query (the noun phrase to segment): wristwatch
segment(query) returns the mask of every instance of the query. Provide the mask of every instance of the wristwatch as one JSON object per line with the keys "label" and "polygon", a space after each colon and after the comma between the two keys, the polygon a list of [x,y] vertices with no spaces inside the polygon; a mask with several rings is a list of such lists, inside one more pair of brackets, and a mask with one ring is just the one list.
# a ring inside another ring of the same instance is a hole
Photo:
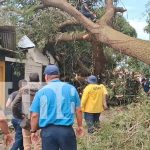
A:
{"label": "wristwatch", "polygon": [[30,133],[36,133],[37,130],[30,130]]}

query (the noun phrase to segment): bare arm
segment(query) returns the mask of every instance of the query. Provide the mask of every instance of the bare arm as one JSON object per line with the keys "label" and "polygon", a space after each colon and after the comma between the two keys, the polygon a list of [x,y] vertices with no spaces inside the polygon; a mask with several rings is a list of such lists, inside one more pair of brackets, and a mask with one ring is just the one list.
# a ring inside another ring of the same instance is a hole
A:
{"label": "bare arm", "polygon": [[0,114],[0,127],[2,131],[4,134],[4,144],[9,145],[12,141],[12,136],[10,134],[7,122],[5,116],[2,114]]}
{"label": "bare arm", "polygon": [[76,115],[77,123],[78,127],[82,127],[82,112],[80,107],[76,109]]}
{"label": "bare arm", "polygon": [[9,130],[8,125],[6,119],[0,117],[0,127],[3,133],[5,134],[9,134]]}
{"label": "bare arm", "polygon": [[36,131],[38,128],[39,114],[37,113],[31,113],[31,131]]}
{"label": "bare arm", "polygon": [[79,138],[80,137],[84,135],[84,131],[82,125],[82,112],[80,107],[76,108],[76,114],[77,124],[78,126],[76,130],[76,134]]}
{"label": "bare arm", "polygon": [[9,98],[8,99],[6,103],[6,108],[9,108],[11,105],[12,100]]}

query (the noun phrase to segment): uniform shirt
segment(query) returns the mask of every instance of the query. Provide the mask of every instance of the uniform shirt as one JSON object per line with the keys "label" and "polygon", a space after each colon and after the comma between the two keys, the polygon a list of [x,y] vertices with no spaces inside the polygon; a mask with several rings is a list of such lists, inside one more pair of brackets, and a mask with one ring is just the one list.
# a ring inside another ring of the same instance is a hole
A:
{"label": "uniform shirt", "polygon": [[39,114],[39,126],[41,127],[45,127],[52,124],[55,125],[63,125],[68,126],[73,124],[74,122],[74,118],[75,108],[76,108],[80,106],[80,101],[78,93],[74,86],[71,85],[64,82],[62,82],[59,80],[53,80],[50,82],[40,90],[36,93],[35,97],[31,105],[31,112],[34,112]]}
{"label": "uniform shirt", "polygon": [[94,113],[102,113],[100,112],[104,111],[103,105],[104,103],[105,93],[106,91],[104,89],[104,85],[90,84],[86,86],[83,92],[82,98],[81,101],[81,107],[83,112]]}
{"label": "uniform shirt", "polygon": [[99,84],[102,86],[104,93],[104,95],[108,95],[108,92],[106,88],[103,84]]}

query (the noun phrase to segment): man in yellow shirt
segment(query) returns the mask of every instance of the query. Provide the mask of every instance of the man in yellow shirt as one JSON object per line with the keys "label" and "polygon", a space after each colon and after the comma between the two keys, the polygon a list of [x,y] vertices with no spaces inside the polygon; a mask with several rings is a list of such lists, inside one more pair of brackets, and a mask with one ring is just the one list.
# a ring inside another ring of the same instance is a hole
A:
{"label": "man in yellow shirt", "polygon": [[84,118],[86,122],[88,129],[88,133],[93,133],[95,130],[95,128],[100,128],[100,120],[99,122],[100,113],[103,112],[105,107],[107,107],[105,97],[107,93],[106,94],[106,90],[102,84],[100,85],[97,84],[97,80],[96,76],[92,75],[88,77],[86,81],[89,83],[85,88],[83,92],[82,98],[81,101],[81,106],[82,110],[84,113]]}

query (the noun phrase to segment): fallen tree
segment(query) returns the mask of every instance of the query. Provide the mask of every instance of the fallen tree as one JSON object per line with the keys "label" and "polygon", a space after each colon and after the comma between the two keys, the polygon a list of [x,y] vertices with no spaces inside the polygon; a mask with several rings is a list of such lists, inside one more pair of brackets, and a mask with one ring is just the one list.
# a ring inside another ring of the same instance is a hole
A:
{"label": "fallen tree", "polygon": [[[149,65],[150,65],[150,42],[148,41],[137,39],[126,35],[113,29],[111,26],[114,15],[118,12],[122,12],[127,11],[122,8],[117,8],[113,6],[113,0],[106,0],[105,3],[105,14],[95,23],[88,19],[84,16],[74,7],[71,4],[64,0],[43,0],[43,6],[38,7],[53,7],[61,9],[61,10],[66,12],[70,15],[75,18],[76,22],[74,20],[74,23],[78,23],[84,26],[88,31],[88,32],[82,35],[81,34],[77,35],[75,39],[84,40],[88,40],[92,42],[93,41],[97,43],[97,45],[105,44],[109,46],[115,50],[120,52],[121,53],[138,59],[144,62]],[[61,41],[61,37],[59,37],[59,41]],[[99,50],[94,52],[99,53]],[[62,36],[62,41],[64,38],[64,36]],[[99,62],[102,59],[98,59]],[[68,21],[67,24],[69,24]]]}

